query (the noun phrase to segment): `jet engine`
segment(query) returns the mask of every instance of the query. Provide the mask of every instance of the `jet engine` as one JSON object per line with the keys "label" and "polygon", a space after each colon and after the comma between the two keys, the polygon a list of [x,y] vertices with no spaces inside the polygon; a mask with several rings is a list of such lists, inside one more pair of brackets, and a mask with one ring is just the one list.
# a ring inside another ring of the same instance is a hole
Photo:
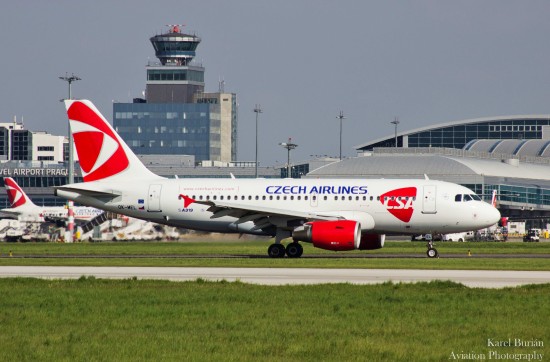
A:
{"label": "jet engine", "polygon": [[292,236],[294,241],[312,242],[314,247],[328,250],[339,251],[345,251],[358,249],[361,243],[361,232],[359,223],[351,220],[338,220],[334,221],[317,221],[307,223],[293,231]]}
{"label": "jet engine", "polygon": [[373,250],[382,248],[384,246],[385,238],[385,234],[363,234],[361,240],[359,247],[360,250]]}

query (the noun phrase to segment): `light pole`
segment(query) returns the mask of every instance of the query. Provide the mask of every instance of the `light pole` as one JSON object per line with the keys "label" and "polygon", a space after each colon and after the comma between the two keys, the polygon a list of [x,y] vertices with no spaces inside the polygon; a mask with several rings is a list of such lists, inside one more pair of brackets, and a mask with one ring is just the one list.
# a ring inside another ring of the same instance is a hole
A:
{"label": "light pole", "polygon": [[342,157],[342,123],[343,119],[346,119],[346,117],[344,117],[343,111],[340,111],[339,115],[335,117],[340,120],[340,135],[339,158],[341,161]]}
{"label": "light pole", "polygon": [[256,131],[255,150],[255,178],[258,178],[258,120],[259,114],[263,112],[262,111],[260,104],[256,104],[254,110],[253,110],[256,114]]}
{"label": "light pole", "polygon": [[287,149],[287,178],[292,178],[291,173],[290,154],[291,150],[295,149],[298,145],[291,142],[291,138],[289,136],[288,142],[284,143],[279,143],[282,147]]}
{"label": "light pole", "polygon": [[395,148],[399,147],[398,146],[397,139],[397,127],[400,122],[399,121],[397,117],[395,117],[394,121],[390,122],[390,123],[395,125]]}
{"label": "light pole", "polygon": [[[68,133],[68,183],[70,184],[74,183],[74,170],[73,139],[69,122]],[[73,242],[74,228],[74,213],[73,206],[74,204],[72,200],[67,200],[68,218],[68,230],[66,234],[65,241],[68,242]],[[58,78],[68,83],[68,100],[72,99],[72,83],[82,79],[73,74],[69,77],[67,74],[63,77],[61,76]]]}

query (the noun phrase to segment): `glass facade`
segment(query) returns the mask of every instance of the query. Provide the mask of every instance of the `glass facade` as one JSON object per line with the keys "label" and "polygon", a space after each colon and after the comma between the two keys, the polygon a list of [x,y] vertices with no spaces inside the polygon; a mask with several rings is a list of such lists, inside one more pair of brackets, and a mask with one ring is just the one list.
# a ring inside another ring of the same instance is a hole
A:
{"label": "glass facade", "polygon": [[188,69],[177,68],[175,69],[147,69],[147,81],[192,81],[204,83],[204,71],[200,71]]}
{"label": "glass facade", "polygon": [[[469,142],[475,139],[542,139],[542,127],[550,125],[550,119],[537,118],[539,119],[514,119],[487,121],[475,123],[450,125],[445,127],[434,128],[422,131],[410,133],[405,136],[398,136],[398,147],[403,147],[403,137],[407,137],[407,147],[442,147],[462,149]],[[395,141],[393,137],[361,148],[363,150],[371,150],[377,147],[395,147]]]}
{"label": "glass facade", "polygon": [[32,160],[32,135],[30,131],[26,130],[12,130],[11,159],[14,160]]}
{"label": "glass facade", "polygon": [[219,120],[211,119],[210,104],[146,103],[114,103],[113,108],[113,120],[114,128],[136,154],[169,154],[194,155],[197,162],[211,159],[210,155],[220,154],[219,140],[211,136],[219,127]]}
{"label": "glass facade", "polygon": [[3,127],[0,127],[0,159],[8,159],[9,151],[8,147],[9,143],[9,130]]}

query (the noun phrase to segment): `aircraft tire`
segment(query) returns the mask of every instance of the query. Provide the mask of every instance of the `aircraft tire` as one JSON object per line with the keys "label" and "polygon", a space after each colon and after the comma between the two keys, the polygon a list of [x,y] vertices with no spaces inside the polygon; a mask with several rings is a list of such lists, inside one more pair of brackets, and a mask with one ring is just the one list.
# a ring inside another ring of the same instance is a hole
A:
{"label": "aircraft tire", "polygon": [[438,256],[438,253],[436,249],[434,248],[428,248],[427,252],[427,256],[430,258],[434,258]]}
{"label": "aircraft tire", "polygon": [[302,245],[297,242],[293,242],[289,244],[288,244],[286,248],[286,253],[289,258],[300,258],[303,253],[303,249]]}
{"label": "aircraft tire", "polygon": [[280,244],[273,244],[269,246],[268,251],[268,255],[272,258],[283,258],[285,255],[286,251],[284,245]]}

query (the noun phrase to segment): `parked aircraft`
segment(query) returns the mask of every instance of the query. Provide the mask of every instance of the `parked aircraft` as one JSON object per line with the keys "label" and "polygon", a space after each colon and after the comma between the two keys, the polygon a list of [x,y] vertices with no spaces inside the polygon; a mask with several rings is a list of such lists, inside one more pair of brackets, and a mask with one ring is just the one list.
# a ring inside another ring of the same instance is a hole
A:
{"label": "parked aircraft", "polygon": [[[32,201],[15,181],[10,177],[5,177],[4,182],[10,204],[10,208],[1,209],[0,212],[10,215],[20,221],[31,222],[36,222],[53,221],[58,222],[67,220],[68,212],[65,207],[57,206],[39,206],[33,203]],[[90,220],[104,211],[91,207],[75,206],[74,213],[75,220]]]}
{"label": "parked aircraft", "polygon": [[[56,195],[87,205],[145,220],[191,229],[214,232],[268,235],[275,237],[275,242],[267,248],[270,257],[300,257],[304,251],[299,241],[312,243],[315,247],[337,251],[360,249],[377,249],[383,247],[386,234],[450,233],[481,229],[497,223],[500,217],[498,210],[482,200],[470,189],[456,184],[426,179],[247,179],[169,179],[158,176],[147,169],[89,100],[66,100],[65,104],[79,159],[84,182],[55,187]],[[436,257],[438,252],[429,244],[427,256]],[[287,238],[294,240],[285,247],[281,242]]]}

